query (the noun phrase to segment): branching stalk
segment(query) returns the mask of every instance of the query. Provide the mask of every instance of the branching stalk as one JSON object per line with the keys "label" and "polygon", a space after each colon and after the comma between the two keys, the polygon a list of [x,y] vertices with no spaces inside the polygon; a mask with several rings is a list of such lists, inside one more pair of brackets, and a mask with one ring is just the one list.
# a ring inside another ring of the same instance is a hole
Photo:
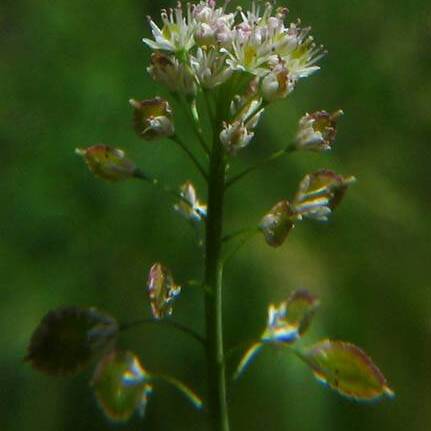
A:
{"label": "branching stalk", "polygon": [[[134,172],[134,177],[145,181],[154,186],[158,187],[162,191],[172,196],[181,201],[191,208],[191,209],[196,210],[191,202],[187,199],[178,191],[162,183],[156,178],[149,176],[139,169]],[[199,215],[204,219],[206,218],[206,214],[200,213]]]}
{"label": "branching stalk", "polygon": [[201,164],[195,156],[190,150],[187,146],[178,135],[174,135],[171,139],[172,140],[178,144],[181,148],[187,155],[194,164],[195,166],[199,171],[205,180],[208,181],[208,175],[207,173]]}
{"label": "branching stalk", "polygon": [[172,327],[184,333],[198,341],[201,344],[205,346],[206,342],[205,338],[196,332],[192,329],[181,323],[170,319],[160,319],[148,318],[146,319],[140,319],[122,324],[120,325],[119,330],[124,331],[128,330],[137,326],[152,324]]}
{"label": "branching stalk", "polygon": [[260,168],[265,166],[269,163],[287,154],[292,152],[296,149],[294,145],[289,145],[289,146],[272,154],[266,158],[259,161],[254,165],[247,168],[242,172],[233,177],[228,181],[226,183],[226,189],[227,189],[238,181],[240,180],[250,173],[251,173]]}
{"label": "branching stalk", "polygon": [[206,328],[208,377],[208,408],[213,431],[229,431],[229,424],[226,397],[226,383],[223,338],[222,307],[222,245],[223,223],[223,212],[225,181],[225,172],[226,164],[222,147],[217,134],[217,120],[214,125],[214,134],[213,145],[210,160],[210,172],[208,186],[208,214],[206,224],[206,248],[204,281],[207,288],[205,294]]}

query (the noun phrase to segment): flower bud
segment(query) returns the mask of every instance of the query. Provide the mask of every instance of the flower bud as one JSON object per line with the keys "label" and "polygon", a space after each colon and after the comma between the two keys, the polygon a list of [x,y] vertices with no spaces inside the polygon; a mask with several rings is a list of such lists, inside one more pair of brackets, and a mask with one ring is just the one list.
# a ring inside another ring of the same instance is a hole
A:
{"label": "flower bud", "polygon": [[261,89],[264,100],[268,102],[272,102],[276,100],[285,98],[294,88],[294,82],[289,75],[288,71],[286,67],[283,62],[279,62],[262,80]]}
{"label": "flower bud", "polygon": [[229,124],[225,123],[223,129],[220,134],[220,140],[225,149],[228,154],[234,155],[241,149],[247,146],[251,141],[254,136],[254,133],[248,130],[244,123],[236,120],[233,124]]}
{"label": "flower bud", "polygon": [[90,171],[97,176],[110,181],[118,181],[134,177],[137,171],[137,169],[134,163],[125,157],[125,153],[121,150],[102,144],[98,144],[85,149],[76,148],[75,152],[83,157]]}
{"label": "flower bud", "polygon": [[200,222],[204,217],[205,219],[207,209],[206,205],[200,202],[197,197],[196,191],[193,185],[190,181],[188,181],[182,185],[180,194],[183,200],[181,200],[174,206],[175,210],[182,214],[185,218],[193,222]]}
{"label": "flower bud", "polygon": [[172,314],[174,301],[181,291],[181,287],[175,284],[171,272],[165,267],[159,263],[155,263],[151,268],[148,277],[147,288],[150,299],[152,313],[155,319],[159,319]]}
{"label": "flower bud", "polygon": [[282,245],[290,231],[294,227],[295,215],[291,205],[286,199],[276,204],[267,215],[264,216],[259,227],[264,235],[267,244],[273,247],[278,247]]}
{"label": "flower bud", "polygon": [[139,101],[132,99],[129,101],[134,110],[134,129],[139,136],[146,140],[151,140],[169,137],[174,135],[175,131],[174,125],[172,119],[172,111],[168,102],[158,97],[157,98]]}
{"label": "flower bud", "polygon": [[331,149],[331,145],[334,143],[336,135],[336,125],[337,121],[343,114],[343,110],[339,110],[331,114],[325,111],[318,111],[311,114],[307,114],[302,117],[299,122],[299,126],[296,138],[296,147],[301,150],[320,151],[326,151]]}
{"label": "flower bud", "polygon": [[338,175],[332,170],[323,169],[310,174],[306,175],[301,182],[293,203],[294,210],[298,218],[306,217],[320,221],[327,221],[329,214],[339,205],[345,194],[349,185],[357,181],[353,176],[345,177]]}
{"label": "flower bud", "polygon": [[182,93],[188,95],[196,95],[197,87],[195,77],[189,65],[181,63],[179,61],[176,57],[167,55],[160,52],[156,52],[151,55],[151,65],[147,69],[152,78],[157,81],[166,86],[170,91]]}

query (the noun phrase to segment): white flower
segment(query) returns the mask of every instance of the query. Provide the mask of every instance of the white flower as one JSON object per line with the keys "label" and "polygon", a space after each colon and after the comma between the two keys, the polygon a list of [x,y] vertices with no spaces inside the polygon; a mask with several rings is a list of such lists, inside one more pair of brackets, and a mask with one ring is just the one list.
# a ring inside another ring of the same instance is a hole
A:
{"label": "white flower", "polygon": [[191,15],[191,7],[189,3],[186,13],[186,17],[184,18],[182,6],[179,2],[175,9],[166,10],[162,10],[161,16],[163,24],[162,28],[159,28],[149,16],[148,18],[155,41],[147,38],[143,38],[143,42],[148,45],[151,49],[175,52],[187,52],[193,47],[195,43],[194,39],[195,25],[194,21]]}
{"label": "white flower", "polygon": [[234,155],[241,149],[245,147],[250,143],[254,136],[254,133],[247,129],[246,125],[244,123],[239,121],[236,121],[230,124],[225,122],[223,129],[220,134],[220,140],[225,149],[227,153]]}
{"label": "white flower", "polygon": [[300,29],[296,23],[286,27],[284,22],[287,11],[283,9],[277,9],[273,15],[273,5],[267,3],[262,13],[260,7],[253,3],[251,10],[246,13],[241,12],[242,22],[235,27],[235,35],[231,47],[224,50],[229,56],[228,64],[235,70],[246,71],[262,77],[268,74],[276,64],[282,62],[289,72],[290,82],[294,83],[297,79],[308,76],[320,68],[314,65],[321,56],[320,51],[313,42],[312,38],[307,36],[310,28]]}
{"label": "white flower", "polygon": [[225,14],[225,7],[219,8],[215,7],[215,1],[207,0],[208,1],[203,1],[194,6],[192,14],[196,24],[195,40],[200,45],[212,46],[218,44],[224,46],[231,42],[233,35],[232,29],[235,19],[235,14],[233,13]]}
{"label": "white flower", "polygon": [[226,63],[226,55],[220,55],[215,48],[205,49],[207,48],[198,48],[195,57],[191,56],[191,66],[199,82],[203,88],[210,89],[222,84],[232,76],[233,70],[228,67]]}
{"label": "white flower", "polygon": [[296,147],[301,150],[322,151],[330,150],[336,136],[336,124],[339,117],[343,115],[343,111],[339,110],[331,114],[325,111],[319,111],[309,114],[304,115],[300,120],[298,130],[296,137]]}
{"label": "white flower", "polygon": [[270,102],[280,99],[285,98],[294,88],[294,81],[290,75],[284,61],[280,59],[279,63],[277,63],[267,75],[263,77],[261,84],[261,89],[263,97],[265,101]]}

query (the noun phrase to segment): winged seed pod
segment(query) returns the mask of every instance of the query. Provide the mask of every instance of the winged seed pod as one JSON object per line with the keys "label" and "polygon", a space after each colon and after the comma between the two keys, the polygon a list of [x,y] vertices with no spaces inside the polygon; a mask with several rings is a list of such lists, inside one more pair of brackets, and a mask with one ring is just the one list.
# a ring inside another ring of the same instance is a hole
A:
{"label": "winged seed pod", "polygon": [[150,377],[141,365],[137,356],[131,352],[125,351],[113,351],[102,359],[96,369],[91,384],[94,390],[97,402],[104,413],[109,419],[115,422],[126,422],[137,411],[142,418],[144,415],[147,402],[149,397],[152,392],[152,387],[149,383]]}
{"label": "winged seed pod", "polygon": [[170,137],[174,135],[175,130],[172,118],[172,111],[170,105],[166,100],[157,97],[153,99],[138,101],[131,98],[129,102],[134,109],[134,128],[138,136],[146,140],[152,140]]}
{"label": "winged seed pod", "polygon": [[233,378],[240,377],[252,361],[263,348],[268,344],[273,344],[286,346],[292,344],[302,336],[308,327],[315,312],[319,304],[317,298],[305,289],[299,289],[292,292],[288,299],[277,306],[272,304],[268,308],[268,317],[266,327],[259,340],[250,346],[240,361]]}
{"label": "winged seed pod", "polygon": [[108,315],[93,308],[84,308],[72,306],[68,306],[51,311],[46,314],[32,335],[26,358],[34,368],[51,375],[67,375],[74,374],[86,367],[94,357],[112,347],[118,332],[118,325],[115,319]]}
{"label": "winged seed pod", "polygon": [[131,160],[127,159],[124,151],[102,144],[98,144],[84,149],[76,148],[75,153],[83,157],[90,171],[95,175],[106,180],[113,181],[118,181],[135,177],[137,170],[136,165]]}
{"label": "winged seed pod", "polygon": [[151,309],[154,318],[161,319],[172,314],[173,308],[173,303],[181,292],[181,287],[175,284],[171,272],[160,263],[155,263],[150,269],[147,284],[147,289],[150,300]]}
{"label": "winged seed pod", "polygon": [[173,208],[177,211],[188,220],[194,223],[198,223],[202,221],[206,216],[207,206],[198,200],[195,188],[191,182],[187,181],[181,186],[180,191],[181,196],[183,199],[178,202]]}
{"label": "winged seed pod", "polygon": [[282,245],[290,232],[294,227],[295,218],[295,214],[289,201],[285,200],[278,203],[272,208],[270,212],[263,217],[259,225],[260,230],[261,230],[268,245],[274,247],[278,247]]}
{"label": "winged seed pod", "polygon": [[304,217],[320,221],[327,221],[329,215],[341,202],[349,186],[357,180],[352,176],[346,177],[336,174],[333,170],[322,169],[313,173],[306,175],[300,184],[292,205],[299,220]]}
{"label": "winged seed pod", "polygon": [[336,127],[338,119],[343,115],[343,110],[338,110],[331,114],[325,111],[319,111],[309,114],[304,115],[300,120],[295,145],[298,150],[322,151],[326,151],[330,150],[335,140],[336,134]]}

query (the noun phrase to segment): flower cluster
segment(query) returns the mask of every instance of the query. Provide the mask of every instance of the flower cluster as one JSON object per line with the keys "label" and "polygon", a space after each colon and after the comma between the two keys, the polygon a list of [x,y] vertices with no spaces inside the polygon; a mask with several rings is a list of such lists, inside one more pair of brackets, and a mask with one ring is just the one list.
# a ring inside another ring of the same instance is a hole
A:
{"label": "flower cluster", "polygon": [[286,24],[287,9],[274,7],[271,3],[261,4],[253,2],[249,11],[244,11],[240,8],[233,12],[226,11],[228,0],[223,7],[216,7],[216,0],[206,0],[194,5],[189,4],[184,9],[180,2],[174,9],[163,10],[161,14],[162,25],[160,27],[149,17],[153,39],[143,38],[144,43],[154,50],[148,70],[151,76],[170,90],[190,96],[195,96],[200,89],[207,90],[220,86],[231,79],[237,82],[248,81],[250,85],[244,94],[234,94],[241,91],[238,85],[234,86],[234,93],[226,96],[235,103],[234,97],[242,100],[242,109],[230,113],[230,118],[224,118],[223,129],[219,138],[229,154],[233,154],[250,143],[254,135],[253,131],[263,111],[263,105],[286,97],[294,88],[298,80],[310,75],[320,68],[315,64],[323,54],[321,47],[317,47],[309,33],[311,28],[302,28],[299,22]]}

